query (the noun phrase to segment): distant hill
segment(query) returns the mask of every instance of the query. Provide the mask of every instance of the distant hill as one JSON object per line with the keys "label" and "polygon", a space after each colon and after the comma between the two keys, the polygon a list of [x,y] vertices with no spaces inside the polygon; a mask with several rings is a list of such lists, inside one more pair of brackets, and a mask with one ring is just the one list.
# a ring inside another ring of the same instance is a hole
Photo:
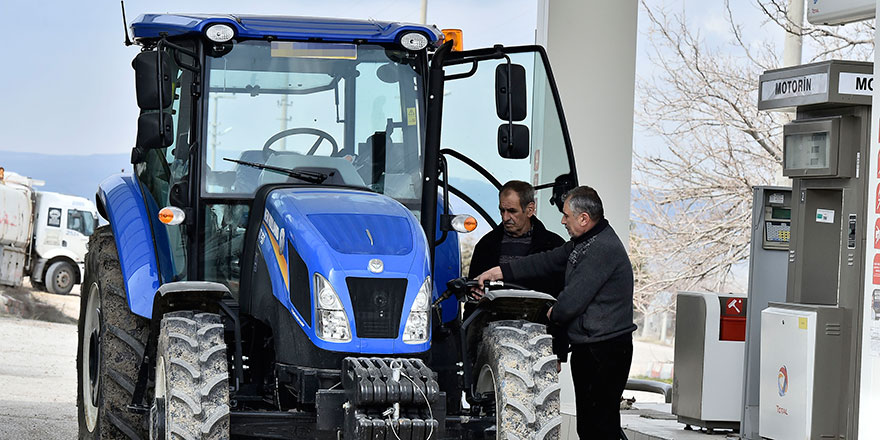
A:
{"label": "distant hill", "polygon": [[45,186],[39,187],[39,190],[56,192],[84,197],[94,202],[95,193],[100,182],[110,175],[118,173],[122,170],[131,171],[130,157],[129,153],[119,154],[72,155],[54,155],[24,152],[18,152],[0,151],[0,167],[31,178],[45,181]]}

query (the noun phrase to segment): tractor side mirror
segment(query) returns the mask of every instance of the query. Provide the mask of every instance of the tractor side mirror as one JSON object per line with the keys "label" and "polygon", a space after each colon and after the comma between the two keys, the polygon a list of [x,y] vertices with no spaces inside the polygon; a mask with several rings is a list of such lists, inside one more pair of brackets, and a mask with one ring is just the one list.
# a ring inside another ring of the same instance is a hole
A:
{"label": "tractor side mirror", "polygon": [[145,110],[156,110],[168,108],[173,101],[172,79],[172,65],[169,53],[154,50],[140,53],[133,59],[132,66],[135,71],[135,75],[137,102],[140,109]]}
{"label": "tractor side mirror", "polygon": [[527,126],[519,124],[502,123],[498,129],[498,152],[501,157],[508,159],[523,159],[529,157],[529,130]]}
{"label": "tractor side mirror", "polygon": [[497,66],[495,73],[495,90],[496,112],[499,118],[510,122],[523,121],[526,117],[526,74],[525,69],[522,65],[514,64],[501,64]]}
{"label": "tractor side mirror", "polygon": [[575,180],[571,174],[564,174],[559,176],[555,179],[551,197],[550,199],[550,203],[556,206],[562,214],[563,211],[565,194],[576,187]]}
{"label": "tractor side mirror", "polygon": [[174,140],[173,119],[170,112],[161,111],[157,112],[142,113],[138,119],[138,127],[136,139],[136,147],[142,150],[164,148],[172,145]]}

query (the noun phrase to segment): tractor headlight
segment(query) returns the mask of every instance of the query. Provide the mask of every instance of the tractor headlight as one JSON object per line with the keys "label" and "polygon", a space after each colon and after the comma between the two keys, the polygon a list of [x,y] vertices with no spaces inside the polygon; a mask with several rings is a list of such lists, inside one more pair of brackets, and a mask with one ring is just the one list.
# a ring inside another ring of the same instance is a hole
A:
{"label": "tractor headlight", "polygon": [[314,283],[316,302],[316,335],[323,340],[330,342],[348,342],[352,339],[350,326],[345,311],[337,294],[328,280],[320,274],[315,273],[314,278]]}
{"label": "tractor headlight", "polygon": [[428,341],[430,326],[430,301],[432,289],[431,278],[427,277],[425,281],[419,290],[413,303],[412,309],[407,319],[403,335],[403,341],[410,344],[423,343]]}
{"label": "tractor headlight", "polygon": [[416,51],[424,49],[428,44],[428,40],[427,36],[419,32],[409,32],[402,35],[400,39],[400,44],[407,49],[412,51]]}
{"label": "tractor headlight", "polygon": [[234,37],[234,31],[232,27],[226,24],[215,24],[208,27],[205,31],[207,38],[214,42],[221,43],[227,42]]}

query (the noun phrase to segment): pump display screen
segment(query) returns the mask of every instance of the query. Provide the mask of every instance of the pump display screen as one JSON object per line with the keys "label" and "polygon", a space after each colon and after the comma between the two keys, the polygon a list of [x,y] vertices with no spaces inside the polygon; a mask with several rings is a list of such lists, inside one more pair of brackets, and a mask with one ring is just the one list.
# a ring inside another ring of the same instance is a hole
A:
{"label": "pump display screen", "polygon": [[783,208],[773,207],[771,213],[772,218],[777,219],[782,219],[791,220],[791,209]]}
{"label": "pump display screen", "polygon": [[785,156],[785,169],[825,169],[830,167],[831,153],[830,137],[828,132],[818,132],[814,133],[803,133],[786,135],[784,138]]}

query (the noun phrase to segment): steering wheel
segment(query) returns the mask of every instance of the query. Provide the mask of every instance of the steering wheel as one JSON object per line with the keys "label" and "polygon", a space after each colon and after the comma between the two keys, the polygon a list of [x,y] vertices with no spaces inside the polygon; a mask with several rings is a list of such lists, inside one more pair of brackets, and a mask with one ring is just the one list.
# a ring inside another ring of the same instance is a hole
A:
{"label": "steering wheel", "polygon": [[319,137],[305,155],[314,155],[314,154],[320,145],[325,139],[331,144],[332,150],[331,155],[336,155],[339,151],[338,145],[335,139],[328,133],[320,129],[304,127],[294,128],[284,130],[275,134],[267,140],[263,147],[264,155],[276,151],[269,148],[273,143],[282,138],[294,135],[307,134]]}

